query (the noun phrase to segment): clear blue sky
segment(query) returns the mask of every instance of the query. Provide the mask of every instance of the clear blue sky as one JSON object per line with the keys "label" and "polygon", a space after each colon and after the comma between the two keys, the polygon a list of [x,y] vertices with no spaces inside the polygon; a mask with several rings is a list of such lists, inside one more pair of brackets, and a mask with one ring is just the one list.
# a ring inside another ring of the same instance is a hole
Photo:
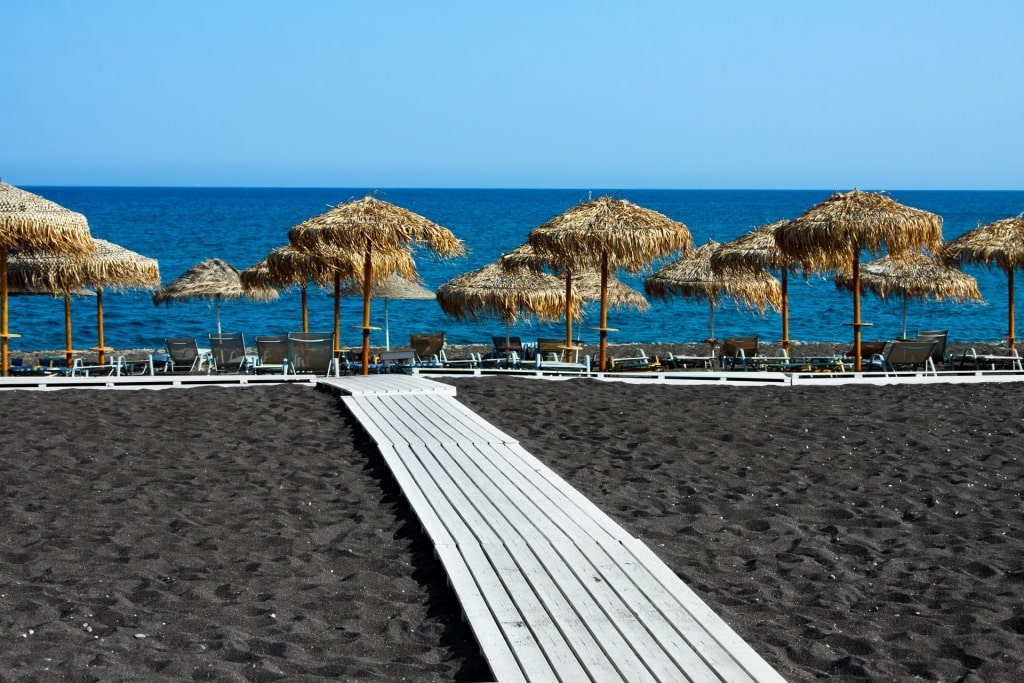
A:
{"label": "clear blue sky", "polygon": [[1024,189],[1024,1],[900,0],[567,1],[173,0],[0,0],[4,27],[0,53],[5,75],[0,105],[0,177],[16,185],[155,185],[188,186],[702,188]]}

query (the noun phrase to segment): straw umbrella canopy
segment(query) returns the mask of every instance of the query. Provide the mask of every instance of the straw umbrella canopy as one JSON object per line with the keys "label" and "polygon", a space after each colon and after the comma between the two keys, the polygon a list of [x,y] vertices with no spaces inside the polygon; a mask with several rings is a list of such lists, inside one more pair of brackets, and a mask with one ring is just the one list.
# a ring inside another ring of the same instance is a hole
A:
{"label": "straw umbrella canopy", "polygon": [[[574,344],[572,329],[573,317],[568,308],[571,298],[571,293],[574,289],[584,302],[599,302],[601,298],[601,272],[595,268],[590,268],[580,271],[574,277],[574,266],[571,260],[561,259],[556,254],[542,254],[535,249],[533,245],[528,242],[501,256],[499,263],[506,268],[528,268],[541,273],[546,266],[565,279],[567,307],[565,312],[566,330],[565,348],[573,348]],[[608,305],[617,309],[629,307],[639,311],[645,311],[649,309],[650,304],[642,294],[610,274],[607,285]]]}
{"label": "straw umbrella canopy", "polygon": [[196,264],[170,283],[159,288],[152,297],[155,305],[199,299],[212,300],[214,304],[218,334],[222,332],[219,310],[220,300],[247,298],[251,300],[264,302],[277,299],[279,295],[275,288],[269,286],[243,287],[239,270],[221,259],[211,258]]}
{"label": "straw umbrella canopy", "polygon": [[994,265],[1000,268],[1006,273],[1008,285],[1008,323],[1007,346],[1012,350],[1015,346],[1014,269],[1024,268],[1024,213],[1016,217],[1001,219],[974,229],[943,245],[938,252],[939,257],[948,263],[972,264],[983,264],[990,269]]}
{"label": "straw umbrella canopy", "polygon": [[57,295],[63,295],[65,302],[66,353],[68,365],[72,362],[70,295],[80,292],[85,287],[94,287],[97,303],[97,324],[98,342],[96,348],[100,364],[104,364],[106,348],[104,339],[103,288],[118,290],[133,288],[155,289],[160,283],[160,275],[157,261],[105,240],[94,239],[95,250],[85,256],[73,257],[64,254],[49,252],[15,252],[9,260],[9,276],[11,283],[23,288],[41,287]]}
{"label": "straw umbrella canopy", "polygon": [[369,373],[369,356],[371,289],[373,282],[385,279],[395,272],[412,280],[417,279],[414,268],[406,267],[380,269],[374,262],[375,255],[387,259],[409,253],[417,246],[424,247],[439,257],[463,255],[465,251],[463,244],[450,230],[404,208],[369,196],[343,204],[311,218],[289,231],[289,242],[301,250],[314,252],[326,248],[350,253],[363,259],[362,375]]}
{"label": "straw umbrella canopy", "polygon": [[608,306],[607,285],[609,273],[618,268],[625,268],[628,272],[635,273],[647,268],[652,261],[680,251],[687,252],[692,246],[692,238],[688,229],[683,223],[675,221],[660,213],[626,201],[604,196],[573,207],[530,232],[529,241],[539,252],[555,254],[563,262],[572,264],[575,269],[597,268],[601,273],[600,323],[598,329],[600,336],[599,366],[603,371],[607,357],[607,318]]}
{"label": "straw umbrella canopy", "polygon": [[[323,288],[331,287],[334,295],[334,327],[336,356],[340,351],[340,303],[343,282],[361,283],[364,276],[364,259],[359,254],[330,247],[323,247],[313,251],[302,251],[290,243],[272,250],[265,259],[246,271],[242,271],[243,283],[281,287],[300,286],[302,295],[302,315],[303,331],[308,332],[307,284],[311,281]],[[406,250],[388,253],[379,251],[372,254],[373,282],[378,284],[397,271],[413,274],[415,281],[419,279],[412,256]]]}
{"label": "straw umbrella canopy", "polygon": [[734,299],[737,303],[763,314],[770,307],[778,311],[781,304],[781,293],[779,281],[763,269],[758,271],[716,272],[711,266],[711,257],[721,245],[717,241],[710,240],[690,254],[659,269],[645,280],[644,284],[646,293],[665,300],[674,295],[709,302],[709,317],[710,339],[714,339],[714,308],[726,297]]}
{"label": "straw umbrella canopy", "polygon": [[25,251],[45,250],[72,255],[89,253],[94,247],[90,234],[87,221],[83,215],[69,210],[53,202],[0,181],[0,374],[7,374],[9,366],[9,339],[18,335],[10,335],[8,323],[7,275],[8,251],[14,249]]}
{"label": "straw umbrella canopy", "polygon": [[[382,299],[384,303],[385,339],[386,350],[390,350],[389,324],[389,313],[388,309],[389,301],[394,299],[413,300],[428,300],[437,298],[435,293],[418,283],[409,280],[397,274],[392,274],[387,280],[381,283],[375,283],[371,285],[371,298]],[[363,296],[363,283],[354,282],[340,292],[345,296]]]}
{"label": "straw umbrella canopy", "polygon": [[[884,301],[893,295],[902,298],[902,337],[907,337],[907,303],[909,299],[952,300],[962,302],[983,300],[975,278],[945,264],[936,258],[921,253],[904,255],[899,260],[888,255],[862,265],[860,285],[863,291],[871,292]],[[853,280],[849,273],[840,273],[835,278],[837,288],[852,292]]]}
{"label": "straw umbrella canopy", "polygon": [[759,227],[729,242],[723,243],[711,256],[710,263],[712,270],[718,273],[732,271],[758,272],[762,270],[777,270],[780,274],[780,310],[782,322],[782,347],[788,351],[790,346],[789,325],[788,275],[795,263],[783,255],[775,241],[775,229],[786,224],[787,220],[779,220]]}
{"label": "straw umbrella canopy", "polygon": [[863,325],[860,314],[860,253],[865,250],[874,255],[881,255],[884,246],[896,259],[909,252],[930,251],[934,253],[942,240],[942,219],[936,214],[903,205],[883,194],[854,190],[846,193],[837,193],[809,209],[799,217],[775,229],[776,241],[783,255],[799,263],[806,272],[850,272],[853,280],[853,315],[855,371],[861,371],[861,329]]}
{"label": "straw umbrella canopy", "polygon": [[[506,329],[506,342],[509,342],[509,328],[522,317],[535,317],[539,319],[552,321],[559,320],[566,308],[566,295],[562,279],[525,268],[510,269],[496,262],[458,276],[437,288],[436,297],[444,313],[458,319],[476,320],[481,316],[498,318],[504,322]],[[578,294],[571,291],[569,305],[570,315],[579,316],[582,303]]]}

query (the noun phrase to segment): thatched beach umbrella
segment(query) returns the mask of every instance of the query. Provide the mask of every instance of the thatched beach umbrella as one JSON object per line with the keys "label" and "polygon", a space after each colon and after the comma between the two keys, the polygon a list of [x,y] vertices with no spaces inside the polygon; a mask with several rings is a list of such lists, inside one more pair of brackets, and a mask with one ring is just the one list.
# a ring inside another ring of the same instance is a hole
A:
{"label": "thatched beach umbrella", "polygon": [[[595,268],[588,268],[574,275],[574,266],[571,260],[560,259],[554,254],[542,255],[528,242],[499,257],[499,262],[503,267],[512,269],[527,268],[542,273],[544,268],[550,268],[560,277],[564,278],[566,290],[566,309],[565,313],[566,331],[566,348],[572,348],[574,344],[572,329],[573,317],[570,312],[571,293],[574,289],[584,302],[601,302],[601,272]],[[640,311],[648,311],[650,304],[642,294],[613,276],[609,274],[607,284],[608,306],[617,309],[627,307]]]}
{"label": "thatched beach umbrella", "polygon": [[791,269],[795,264],[783,255],[775,240],[775,229],[789,222],[783,219],[757,228],[748,233],[722,245],[711,255],[710,264],[715,273],[743,271],[756,273],[765,270],[777,270],[780,274],[780,311],[782,322],[782,347],[788,351],[790,346],[789,326],[788,278]]}
{"label": "thatched beach umbrella", "polygon": [[307,220],[289,231],[289,241],[301,250],[314,252],[326,248],[350,253],[363,258],[362,374],[369,374],[369,357],[371,289],[373,282],[386,279],[396,272],[412,281],[418,279],[415,270],[405,267],[383,269],[375,267],[374,257],[390,258],[410,253],[415,246],[424,247],[440,257],[463,255],[465,251],[462,243],[450,230],[404,208],[368,196],[342,205]]}
{"label": "thatched beach umbrella", "polygon": [[[435,293],[418,283],[409,280],[395,273],[384,282],[371,284],[371,298],[384,300],[385,340],[385,350],[390,350],[389,324],[389,301],[394,299],[413,300],[429,300],[437,298]],[[354,282],[341,292],[343,296],[363,296],[363,287],[361,282]]]}
{"label": "thatched beach umbrella", "polygon": [[211,258],[196,264],[170,283],[159,288],[153,296],[153,301],[155,305],[199,299],[212,300],[214,304],[218,334],[222,332],[219,310],[220,300],[245,298],[255,301],[270,301],[278,298],[278,291],[271,286],[249,287],[243,286],[239,270],[221,259]]}
{"label": "thatched beach umbrella", "polygon": [[800,263],[805,272],[850,272],[853,280],[854,310],[853,314],[855,371],[861,371],[861,357],[860,264],[861,252],[865,250],[874,255],[881,255],[884,246],[897,259],[904,253],[928,250],[934,253],[942,239],[942,219],[936,214],[903,205],[882,194],[854,190],[846,193],[837,193],[809,209],[799,217],[775,229],[776,241],[784,256]]}
{"label": "thatched beach umbrella", "polygon": [[781,294],[779,281],[764,270],[757,271],[715,272],[711,266],[711,257],[721,245],[717,241],[710,240],[690,254],[659,269],[644,281],[645,290],[649,295],[667,300],[670,296],[679,296],[709,302],[709,340],[714,340],[714,308],[725,298],[731,298],[751,309],[763,313],[770,307],[778,310],[781,304]]}
{"label": "thatched beach umbrella", "polygon": [[15,249],[24,251],[45,250],[72,255],[89,253],[94,247],[85,217],[48,200],[0,181],[0,374],[7,374],[9,367],[9,339],[18,335],[9,334],[8,317],[7,265],[9,250]]}
{"label": "thatched beach umbrella", "polygon": [[[342,283],[362,284],[365,262],[361,254],[323,246],[315,251],[303,251],[290,243],[272,250],[262,262],[265,266],[255,265],[250,273],[242,272],[243,283],[263,283],[281,287],[300,286],[302,295],[302,315],[303,331],[308,332],[307,284],[311,281],[325,289],[331,288],[334,299],[334,330],[336,355],[341,353],[340,314],[340,301],[342,294]],[[386,281],[389,276],[397,271],[413,274],[418,279],[412,255],[405,251],[391,252],[373,252],[372,259],[373,282],[378,284]]]}
{"label": "thatched beach umbrella", "polygon": [[692,245],[692,238],[686,226],[658,212],[638,206],[625,200],[617,200],[606,196],[577,205],[530,232],[529,243],[542,253],[553,253],[564,262],[571,263],[577,271],[595,267],[600,270],[602,279],[599,332],[600,336],[599,369],[604,370],[607,358],[607,316],[608,308],[607,285],[609,274],[621,267],[634,274],[649,266],[652,261],[679,251],[688,251]]}
{"label": "thatched beach umbrella", "polygon": [[943,245],[937,253],[947,263],[973,264],[983,264],[990,269],[994,264],[1006,273],[1008,285],[1008,324],[1007,345],[1010,350],[1015,347],[1014,269],[1024,267],[1024,213],[1016,217],[1001,219],[974,229]]}
{"label": "thatched beach umbrella", "polygon": [[10,257],[9,278],[21,288],[42,287],[57,295],[64,295],[65,304],[66,352],[68,366],[72,361],[70,295],[87,287],[94,288],[96,297],[98,342],[96,347],[99,363],[104,365],[106,349],[104,337],[103,289],[123,290],[131,288],[154,289],[160,285],[160,275],[157,261],[105,240],[94,239],[95,249],[87,255],[75,257],[51,252],[16,253]]}
{"label": "thatched beach umbrella", "polygon": [[[871,292],[884,301],[891,296],[899,296],[902,300],[902,337],[907,337],[907,303],[909,299],[919,299],[952,300],[962,302],[982,300],[975,278],[945,264],[933,257],[921,253],[905,255],[898,259],[888,255],[862,265],[860,284],[863,291]],[[853,280],[849,273],[841,273],[835,276],[836,287],[852,292]]]}
{"label": "thatched beach umbrella", "polygon": [[[510,269],[494,262],[477,270],[457,276],[438,288],[436,296],[443,311],[454,318],[476,320],[482,316],[499,318],[506,326],[506,342],[509,342],[509,328],[522,317],[536,317],[542,320],[558,320],[566,309],[565,293],[562,280],[553,276],[536,272],[526,268]],[[574,291],[570,296],[569,309],[572,316],[580,315],[581,300]]]}

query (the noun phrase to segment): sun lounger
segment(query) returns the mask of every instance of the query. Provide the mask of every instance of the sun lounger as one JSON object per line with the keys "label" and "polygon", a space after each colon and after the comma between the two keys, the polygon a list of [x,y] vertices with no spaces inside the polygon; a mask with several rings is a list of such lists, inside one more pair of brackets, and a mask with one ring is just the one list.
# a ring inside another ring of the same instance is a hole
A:
{"label": "sun lounger", "polygon": [[649,358],[643,349],[637,349],[636,355],[628,357],[624,357],[610,358],[608,372],[637,371],[663,369],[656,359]]}
{"label": "sun lounger", "polygon": [[968,348],[963,355],[954,358],[953,362],[957,369],[993,370],[1000,369],[1007,369],[1019,371],[1024,371],[1021,358],[1015,348],[1007,350],[1005,354],[1000,355],[986,354],[977,354],[974,348]]}
{"label": "sun lounger", "polygon": [[891,372],[912,371],[922,370],[927,374],[936,374],[936,370],[932,356],[938,342],[931,340],[918,341],[914,340],[896,340],[888,343],[884,352],[874,356],[869,364],[870,368],[883,370],[887,375]]}
{"label": "sun lounger", "polygon": [[728,337],[724,339],[720,358],[723,369],[730,370],[738,368],[748,370],[752,368],[748,361],[758,354],[758,335],[741,337]]}

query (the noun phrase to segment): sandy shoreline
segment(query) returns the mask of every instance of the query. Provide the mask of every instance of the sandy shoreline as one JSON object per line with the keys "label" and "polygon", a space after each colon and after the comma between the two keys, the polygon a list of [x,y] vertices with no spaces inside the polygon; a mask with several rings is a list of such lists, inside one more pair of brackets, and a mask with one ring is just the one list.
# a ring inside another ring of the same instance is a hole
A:
{"label": "sandy shoreline", "polygon": [[[0,545],[0,669],[12,679],[64,676],[83,680],[288,679],[482,680],[487,670],[428,544],[371,444],[329,394],[294,385],[152,391],[2,392],[0,513],[6,521]],[[653,549],[788,680],[1015,681],[1024,667],[1024,454],[1019,384],[811,387],[693,387],[491,377],[443,380],[458,386],[458,398],[519,440]]]}
{"label": "sandy shoreline", "polygon": [[[648,343],[644,344],[609,344],[608,357],[636,357],[640,350],[650,358],[666,358],[671,354],[679,356],[708,356],[712,347],[705,343]],[[793,342],[790,351],[790,356],[825,356],[842,355],[852,348],[852,342],[819,342],[809,343]],[[953,355],[961,355],[971,347],[979,354],[1003,355],[1006,349],[997,344],[977,342],[950,342],[946,350]],[[492,350],[491,345],[482,344],[445,345],[446,355],[451,359],[465,358],[471,353],[485,355]],[[166,348],[151,349],[118,349],[108,353],[109,358],[124,357],[128,362],[145,360],[152,354],[166,353]],[[64,350],[12,351],[11,358],[22,357],[24,365],[37,365],[42,357],[64,357]],[[767,343],[762,341],[758,348],[765,355],[777,355],[781,346],[776,343]],[[580,355],[590,355],[593,360],[598,357],[598,347],[592,343],[581,348]],[[371,347],[371,354],[378,355],[387,349],[383,347]],[[410,347],[394,344],[392,350],[407,349]],[[522,341],[530,343],[536,340],[527,338]],[[96,354],[86,354],[85,358],[93,358]],[[253,347],[249,351],[255,355],[257,349]]]}

